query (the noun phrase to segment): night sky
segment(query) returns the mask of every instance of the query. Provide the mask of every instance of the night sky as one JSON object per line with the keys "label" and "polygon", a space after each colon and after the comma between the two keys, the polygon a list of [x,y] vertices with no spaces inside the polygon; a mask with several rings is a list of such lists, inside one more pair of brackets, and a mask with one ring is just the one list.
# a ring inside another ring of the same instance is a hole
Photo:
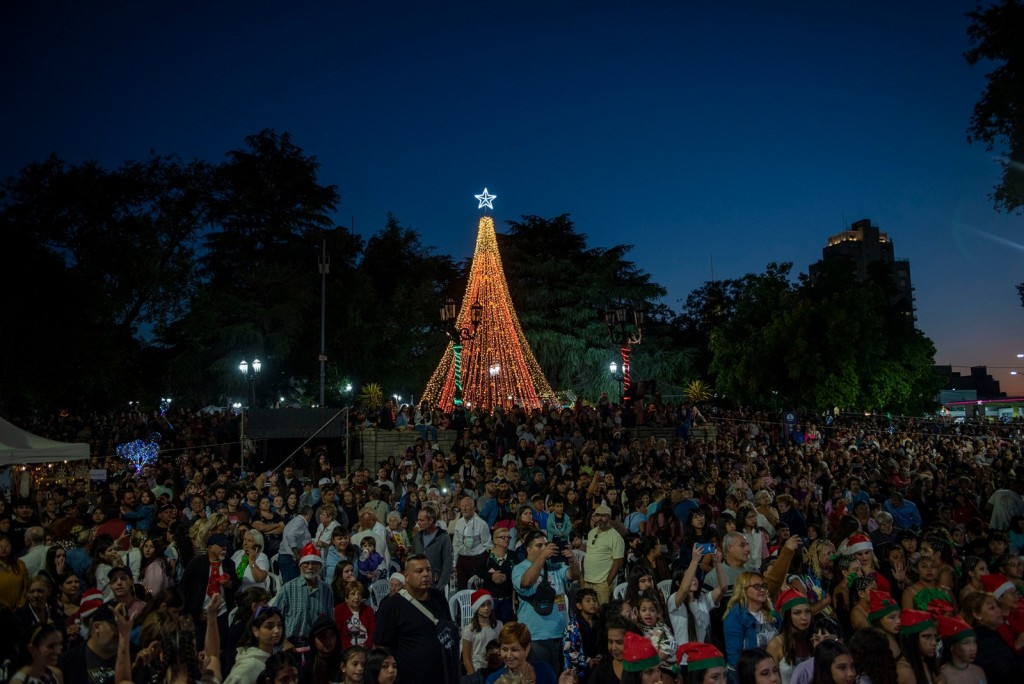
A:
{"label": "night sky", "polygon": [[525,213],[548,217],[568,212],[592,246],[635,245],[631,258],[669,291],[665,302],[673,308],[705,280],[763,271],[769,261],[792,261],[797,273],[819,258],[827,238],[860,218],[869,218],[894,240],[897,257],[910,259],[920,328],[938,345],[937,362],[962,366],[986,363],[1007,392],[1024,395],[1024,383],[1008,374],[1024,347],[1024,313],[1014,287],[1020,281],[1024,219],[995,213],[987,196],[1000,176],[994,153],[966,142],[966,126],[990,65],[970,67],[963,58],[971,1],[846,3],[794,2],[506,2],[173,2],[117,3],[7,2],[0,7],[0,83],[8,132],[0,149],[0,174],[7,176],[53,152],[72,163],[92,159],[112,167],[155,151],[216,161],[263,127],[287,132],[322,164],[321,182],[337,184],[341,197],[336,220],[367,237],[384,226],[389,212],[422,235],[425,243],[460,260],[472,254],[479,211],[473,195],[490,188],[498,226]]}

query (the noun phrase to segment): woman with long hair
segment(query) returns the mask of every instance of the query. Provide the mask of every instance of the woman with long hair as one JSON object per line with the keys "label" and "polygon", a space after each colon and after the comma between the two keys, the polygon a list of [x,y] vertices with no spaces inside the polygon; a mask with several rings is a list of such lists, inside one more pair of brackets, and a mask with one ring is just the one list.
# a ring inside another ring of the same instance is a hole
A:
{"label": "woman with long hair", "polygon": [[782,680],[779,666],[774,658],[764,649],[757,648],[744,650],[741,654],[737,668],[738,684],[782,684]]}
{"label": "woman with long hair", "polygon": [[367,655],[364,671],[364,684],[396,684],[398,680],[398,673],[397,662],[391,652],[386,648],[378,646],[371,649]]}
{"label": "woman with long hair", "polygon": [[911,609],[901,611],[901,624],[900,637],[901,655],[897,661],[897,677],[899,684],[931,684],[938,675],[938,665],[936,656],[938,635],[936,620],[927,612]]}
{"label": "woman with long hair", "polygon": [[813,684],[854,684],[856,677],[856,667],[848,648],[839,641],[824,641],[815,649],[814,658],[815,663]]}
{"label": "woman with long hair", "polygon": [[694,642],[704,642],[707,637],[711,621],[710,612],[717,607],[725,588],[728,584],[722,560],[722,553],[718,550],[711,554],[718,582],[715,587],[709,590],[697,579],[697,569],[702,564],[703,555],[701,546],[696,544],[692,550],[690,563],[685,571],[678,571],[674,574],[666,604],[676,643]]}
{"label": "woman with long hair", "polygon": [[66,549],[62,546],[58,544],[53,544],[47,549],[45,563],[43,572],[55,586],[57,582],[57,578],[67,570],[66,555]]}
{"label": "woman with long hair", "polygon": [[167,534],[168,538],[168,544],[167,551],[169,571],[176,585],[180,581],[188,564],[197,556],[195,547],[188,533],[188,525],[183,521],[174,521],[169,525]]}
{"label": "woman with long hair", "polygon": [[274,607],[265,605],[256,609],[239,642],[235,662],[223,684],[255,684],[258,677],[264,670],[267,660],[284,642],[284,625],[282,612]]}
{"label": "woman with long hair", "polygon": [[341,641],[337,626],[329,616],[321,615],[311,626],[309,634],[311,656],[306,662],[300,679],[307,684],[328,684],[339,681],[343,650],[341,646]]}
{"label": "woman with long hair", "polygon": [[81,592],[81,583],[77,575],[71,571],[59,576],[56,586],[57,590],[56,604],[58,609],[58,615],[64,615],[64,631],[68,638],[68,646],[75,645],[81,641],[81,623],[82,625],[80,600]]}
{"label": "woman with long hair", "polygon": [[108,573],[111,569],[119,565],[120,557],[115,546],[113,538],[108,535],[100,535],[94,540],[91,553],[93,560],[87,573],[87,585],[105,593],[109,583]]}
{"label": "woman with long hair", "polygon": [[299,681],[299,663],[292,651],[281,651],[268,658],[265,664],[265,668],[257,680],[257,684],[289,684]]}
{"label": "woman with long hair", "polygon": [[975,556],[968,556],[964,560],[961,566],[962,587],[959,592],[959,600],[962,602],[969,594],[977,592],[984,592],[985,588],[981,580],[981,576],[989,574],[989,569],[986,561],[982,558]]}
{"label": "woman with long hair", "polygon": [[41,624],[30,632],[23,658],[26,662],[16,671],[10,679],[11,684],[63,684],[64,680],[63,674],[57,664],[59,656],[63,648],[63,634],[54,626],[50,624]]}
{"label": "woman with long hair", "polygon": [[831,595],[830,590],[833,580],[833,562],[832,557],[835,553],[835,547],[828,539],[822,538],[812,542],[807,548],[805,570],[801,578],[811,605],[812,614],[822,613],[830,617],[834,616],[835,612],[831,604]]}
{"label": "woman with long hair", "polygon": [[526,557],[526,549],[524,542],[530,532],[537,530],[538,526],[533,516],[532,509],[530,502],[524,502],[517,510],[515,516],[515,525],[510,532],[510,548],[516,563],[522,562]]}
{"label": "woman with long hair", "polygon": [[146,590],[152,596],[171,586],[171,579],[169,573],[163,540],[159,536],[149,537],[143,542],[141,550],[140,579],[141,583]]}
{"label": "woman with long hair", "polygon": [[269,557],[277,553],[281,542],[284,528],[283,518],[277,513],[273,511],[270,498],[266,496],[260,496],[257,513],[251,520],[251,527],[262,533],[265,542],[264,551]]}
{"label": "woman with long hair", "polygon": [[742,651],[751,648],[764,648],[779,631],[772,615],[768,583],[760,573],[742,572],[736,580],[732,596],[727,607],[723,621],[725,653],[730,669],[730,681],[734,680],[735,669]]}
{"label": "woman with long hair", "polygon": [[750,550],[750,555],[743,568],[752,571],[760,571],[762,558],[768,558],[768,534],[758,527],[757,513],[753,506],[746,504],[739,507],[736,516],[737,530],[741,532],[748,542]]}
{"label": "woman with long hair", "polygon": [[812,618],[811,606],[807,597],[788,587],[780,595],[776,603],[776,611],[782,615],[782,624],[779,632],[767,645],[766,650],[778,662],[783,684],[789,684],[796,666],[811,657],[812,649],[809,630]]}
{"label": "woman with long hair", "polygon": [[858,681],[873,684],[897,684],[897,671],[896,660],[890,651],[888,635],[876,628],[869,627],[855,631],[847,643],[858,672]]}
{"label": "woman with long hair", "polygon": [[624,638],[623,659],[622,657],[623,672],[619,684],[659,684],[661,680],[660,666],[661,658],[658,651],[648,638],[627,631]]}
{"label": "woman with long hair", "polygon": [[738,682],[738,676],[735,671],[727,670],[722,652],[710,644],[695,642],[691,642],[678,647],[675,660],[680,663],[685,663],[685,673],[682,677],[683,684],[724,684],[728,676],[729,681]]}
{"label": "woman with long hair", "polygon": [[[690,564],[691,555],[696,545],[712,543],[716,541],[714,533],[709,525],[710,515],[707,509],[699,507],[693,509],[688,513],[684,528],[685,532],[682,539],[677,562],[679,567],[686,567]],[[702,566],[702,570],[706,573],[710,568],[706,555],[705,562]]]}
{"label": "woman with long hair", "polygon": [[901,609],[888,593],[875,590],[869,590],[869,601],[870,605],[868,615],[869,625],[882,631],[887,637],[889,643],[890,651],[895,659],[902,655],[902,647],[899,637],[901,626]]}

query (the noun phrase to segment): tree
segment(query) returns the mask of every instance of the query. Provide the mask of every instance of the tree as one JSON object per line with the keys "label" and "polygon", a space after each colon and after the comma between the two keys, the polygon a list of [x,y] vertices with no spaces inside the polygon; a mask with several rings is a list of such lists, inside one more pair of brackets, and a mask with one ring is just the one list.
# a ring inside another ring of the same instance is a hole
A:
{"label": "tree", "polygon": [[1020,212],[1024,205],[1024,7],[1019,0],[1002,0],[997,3],[968,13],[971,23],[967,31],[971,46],[964,56],[970,65],[976,65],[983,61],[995,63],[995,68],[987,74],[987,85],[980,99],[975,105],[968,130],[968,139],[972,142],[983,142],[989,151],[998,146],[1005,151],[1005,158],[1000,161],[1002,168],[1002,179],[994,189],[992,200],[997,209],[1010,212]]}
{"label": "tree", "polygon": [[542,369],[555,390],[572,390],[583,397],[595,397],[612,386],[607,369],[609,361],[618,357],[618,348],[610,343],[602,311],[611,304],[622,302],[648,310],[643,343],[635,348],[631,364],[634,369],[634,379],[658,379],[664,382],[679,383],[688,378],[689,354],[679,343],[670,324],[671,313],[656,302],[666,291],[627,257],[632,246],[619,244],[608,248],[590,247],[567,214],[548,219],[524,215],[520,221],[508,221],[509,234],[497,236],[511,297],[524,332]]}
{"label": "tree", "polygon": [[[93,161],[71,166],[53,155],[42,163],[31,164],[2,184],[0,212],[5,254],[12,262],[12,273],[28,273],[28,279],[7,290],[21,292],[7,322],[19,332],[19,340],[9,340],[3,352],[11,374],[0,376],[6,394],[20,393],[23,401],[72,406],[118,404],[153,389],[144,385],[140,354],[150,329],[174,318],[184,309],[195,282],[195,249],[198,232],[205,226],[210,167],[206,164],[153,155],[143,162],[128,161],[115,170],[106,170]],[[23,374],[25,367],[38,369],[30,375]],[[33,332],[45,331],[44,339],[36,338]],[[53,340],[65,342],[55,350]],[[34,282],[29,294],[25,285]]]}
{"label": "tree", "polygon": [[319,183],[317,161],[292,142],[290,134],[266,130],[245,139],[245,148],[229,152],[227,161],[214,168],[209,215],[214,228],[206,235],[205,250],[199,260],[201,281],[190,303],[188,315],[161,330],[162,341],[177,350],[169,381],[179,395],[209,402],[244,388],[237,367],[241,357],[255,356],[262,359],[264,368],[258,390],[289,394],[297,376],[317,365],[316,346],[300,348],[300,341],[319,320],[320,283],[316,268],[322,234],[333,226],[330,216],[339,198],[336,187]]}

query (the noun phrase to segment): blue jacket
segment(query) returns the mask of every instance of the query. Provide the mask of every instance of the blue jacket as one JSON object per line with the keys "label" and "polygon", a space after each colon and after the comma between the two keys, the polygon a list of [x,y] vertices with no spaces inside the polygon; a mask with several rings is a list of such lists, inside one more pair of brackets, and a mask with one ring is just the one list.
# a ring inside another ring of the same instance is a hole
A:
{"label": "blue jacket", "polygon": [[758,634],[763,630],[765,644],[779,629],[773,617],[769,622],[762,624],[753,616],[749,610],[737,604],[728,612],[723,621],[726,660],[728,665],[728,676],[729,684],[738,684],[738,674],[737,669],[738,661],[743,650],[757,648],[759,643]]}

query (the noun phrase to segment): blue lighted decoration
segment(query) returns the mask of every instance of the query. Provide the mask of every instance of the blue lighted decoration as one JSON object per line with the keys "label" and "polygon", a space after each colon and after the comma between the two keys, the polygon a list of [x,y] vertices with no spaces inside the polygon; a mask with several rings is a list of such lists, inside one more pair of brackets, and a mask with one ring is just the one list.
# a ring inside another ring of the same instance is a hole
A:
{"label": "blue lighted decoration", "polygon": [[487,188],[484,188],[483,193],[475,196],[475,198],[479,200],[478,208],[488,208],[493,210],[493,200],[498,196],[489,193]]}

